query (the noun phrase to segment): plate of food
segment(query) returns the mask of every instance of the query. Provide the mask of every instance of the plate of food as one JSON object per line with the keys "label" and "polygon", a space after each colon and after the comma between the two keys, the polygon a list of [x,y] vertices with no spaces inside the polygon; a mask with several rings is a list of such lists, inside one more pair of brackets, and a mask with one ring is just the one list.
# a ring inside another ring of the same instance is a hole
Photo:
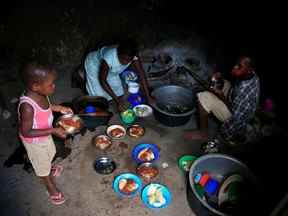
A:
{"label": "plate of food", "polygon": [[84,124],[82,120],[78,115],[68,114],[69,115],[64,115],[60,117],[59,118],[56,122],[56,126],[60,126],[61,127],[69,134],[74,134],[80,132],[80,131],[84,126]]}
{"label": "plate of food", "polygon": [[127,130],[129,136],[136,138],[142,137],[144,135],[145,131],[145,129],[141,126],[137,124],[130,126]]}
{"label": "plate of food", "polygon": [[159,157],[159,148],[154,144],[150,144],[142,143],[135,146],[132,151],[132,157],[135,161],[139,163],[156,161]]}
{"label": "plate of food", "polygon": [[139,117],[146,117],[150,116],[153,112],[153,110],[149,105],[143,104],[139,104],[141,105],[138,105],[134,107],[133,106],[133,111],[134,111],[136,116]]}
{"label": "plate of food", "polygon": [[93,144],[98,148],[101,150],[104,150],[110,147],[112,144],[111,138],[105,135],[97,135],[99,136],[95,136],[93,139]]}
{"label": "plate of food", "polygon": [[159,173],[159,171],[157,167],[157,166],[152,163],[148,162],[146,162],[141,164],[137,167],[136,172],[142,179],[148,182],[155,178]]}
{"label": "plate of food", "polygon": [[149,208],[164,208],[168,206],[171,203],[172,197],[170,190],[166,186],[156,183],[151,183],[147,185],[146,185],[142,191],[141,196],[141,198],[145,205]]}
{"label": "plate of food", "polygon": [[133,196],[135,195],[141,190],[142,186],[142,182],[140,178],[136,175],[132,173],[124,173],[119,175],[114,179],[113,184],[113,188],[116,193],[122,196]]}
{"label": "plate of food", "polygon": [[119,139],[123,138],[126,134],[126,131],[124,127],[120,125],[112,125],[108,127],[106,131],[107,134],[110,138],[115,139]]}

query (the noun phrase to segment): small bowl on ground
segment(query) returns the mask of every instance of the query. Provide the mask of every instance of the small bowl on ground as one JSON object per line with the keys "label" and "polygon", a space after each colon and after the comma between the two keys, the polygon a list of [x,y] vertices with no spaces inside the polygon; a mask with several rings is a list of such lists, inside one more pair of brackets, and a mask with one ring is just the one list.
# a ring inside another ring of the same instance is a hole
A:
{"label": "small bowl on ground", "polygon": [[136,172],[144,181],[149,182],[155,178],[159,174],[159,170],[157,166],[154,164],[149,162],[145,162],[137,166],[136,171]]}
{"label": "small bowl on ground", "polygon": [[125,196],[132,197],[136,195],[141,190],[142,186],[142,179],[133,173],[123,173],[117,176],[116,176],[113,182],[113,188],[116,193],[121,196]]}
{"label": "small bowl on ground", "polygon": [[138,138],[144,136],[145,132],[144,126],[143,128],[142,126],[138,124],[134,124],[127,128],[127,134],[131,137]]}
{"label": "small bowl on ground", "polygon": [[111,148],[112,143],[111,138],[109,136],[105,135],[98,135],[92,138],[92,144],[97,148],[101,150],[105,150],[109,148],[110,146]]}
{"label": "small bowl on ground", "polygon": [[124,138],[126,134],[126,130],[123,126],[119,125],[113,125],[109,126],[106,130],[106,134],[112,139],[120,139]]}
{"label": "small bowl on ground", "polygon": [[167,207],[171,202],[172,200],[172,195],[170,191],[167,186],[161,184],[155,183],[151,183],[147,185],[146,185],[142,191],[141,196],[141,198],[146,207],[153,209],[159,209]]}
{"label": "small bowl on ground", "polygon": [[139,117],[143,117],[141,118],[147,117],[152,115],[153,111],[153,110],[149,105],[143,104],[139,104],[141,105],[138,105],[134,107],[133,106],[133,110],[136,116]]}
{"label": "small bowl on ground", "polygon": [[152,162],[158,160],[160,151],[157,145],[153,144],[145,143],[140,143],[133,148],[132,153],[132,158],[138,163],[148,162]]}
{"label": "small bowl on ground", "polygon": [[116,168],[116,163],[110,158],[106,156],[99,156],[95,161],[93,165],[94,169],[97,173],[105,175],[109,175],[109,174],[113,173]]}
{"label": "small bowl on ground", "polygon": [[183,155],[183,156],[179,158],[178,163],[179,168],[183,171],[188,172],[189,172],[190,168],[193,163],[198,157],[191,155]]}

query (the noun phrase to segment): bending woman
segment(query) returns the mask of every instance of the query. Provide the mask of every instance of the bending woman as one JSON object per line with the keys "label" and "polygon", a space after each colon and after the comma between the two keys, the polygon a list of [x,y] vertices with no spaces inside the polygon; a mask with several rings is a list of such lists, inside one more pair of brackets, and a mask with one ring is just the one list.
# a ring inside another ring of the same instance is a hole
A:
{"label": "bending woman", "polygon": [[88,54],[85,60],[85,67],[86,75],[87,79],[86,86],[87,91],[90,96],[100,96],[104,97],[109,100],[114,100],[117,105],[119,111],[123,111],[125,108],[124,103],[120,97],[124,95],[124,91],[121,80],[119,75],[127,68],[131,66],[134,71],[139,75],[141,87],[149,103],[152,100],[149,94],[147,81],[140,58],[139,59],[137,47],[135,43],[128,41],[130,42],[125,42],[118,45],[106,46],[96,51],[92,52]]}

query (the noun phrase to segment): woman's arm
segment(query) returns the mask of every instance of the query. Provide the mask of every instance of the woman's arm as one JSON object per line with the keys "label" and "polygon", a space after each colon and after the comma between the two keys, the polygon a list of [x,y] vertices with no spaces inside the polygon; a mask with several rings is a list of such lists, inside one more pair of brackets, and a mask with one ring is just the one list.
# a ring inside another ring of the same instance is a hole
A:
{"label": "woman's arm", "polygon": [[134,61],[133,61],[131,65],[134,70],[138,72],[140,78],[141,86],[149,102],[150,101],[151,101],[152,98],[151,98],[148,87],[148,84],[145,72],[143,68],[143,67],[140,57],[137,56],[138,59]]}
{"label": "woman's arm", "polygon": [[112,98],[118,105],[120,102],[117,96],[112,89],[108,83],[107,80],[109,69],[109,67],[106,61],[102,60],[100,67],[99,80],[100,83],[102,87]]}

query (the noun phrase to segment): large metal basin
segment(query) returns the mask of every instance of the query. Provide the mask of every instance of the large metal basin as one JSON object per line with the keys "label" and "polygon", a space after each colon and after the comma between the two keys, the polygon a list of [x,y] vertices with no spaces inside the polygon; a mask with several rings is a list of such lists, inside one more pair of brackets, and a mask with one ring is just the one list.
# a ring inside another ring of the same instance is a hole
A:
{"label": "large metal basin", "polygon": [[152,92],[152,96],[155,98],[156,102],[152,106],[154,110],[154,116],[156,120],[163,124],[167,126],[179,126],[187,123],[190,119],[195,110],[195,96],[192,90],[185,88],[181,86],[173,85],[163,86],[159,87]]}

